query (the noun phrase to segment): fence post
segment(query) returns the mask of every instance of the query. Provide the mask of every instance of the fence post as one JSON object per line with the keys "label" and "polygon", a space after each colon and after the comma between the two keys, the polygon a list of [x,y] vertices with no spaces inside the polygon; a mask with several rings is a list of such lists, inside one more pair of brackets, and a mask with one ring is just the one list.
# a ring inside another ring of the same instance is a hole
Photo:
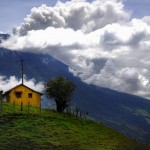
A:
{"label": "fence post", "polygon": [[15,99],[13,102],[13,107],[14,113],[16,108],[15,106],[16,104],[15,103]]}
{"label": "fence post", "polygon": [[30,111],[30,102],[28,102],[28,114]]}
{"label": "fence post", "polygon": [[42,112],[42,108],[41,104],[42,98],[40,101],[40,108],[39,106],[40,116]]}
{"label": "fence post", "polygon": [[23,111],[23,102],[21,102],[21,111]]}
{"label": "fence post", "polygon": [[2,95],[3,91],[0,91],[0,113],[2,113]]}

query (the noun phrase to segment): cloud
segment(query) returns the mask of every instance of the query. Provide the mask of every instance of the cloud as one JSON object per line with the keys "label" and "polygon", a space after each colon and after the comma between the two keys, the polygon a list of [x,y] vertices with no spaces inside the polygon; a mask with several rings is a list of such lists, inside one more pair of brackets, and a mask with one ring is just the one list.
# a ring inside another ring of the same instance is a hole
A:
{"label": "cloud", "polygon": [[13,32],[16,34],[22,35],[26,35],[28,31],[35,30],[46,29],[47,27],[64,28],[71,28],[76,31],[77,30],[81,30],[85,32],[89,32],[100,28],[103,27],[108,24],[114,23],[114,22],[127,20],[129,19],[129,15],[125,12],[123,10],[123,6],[121,2],[117,2],[117,0],[96,0],[91,3],[87,2],[83,0],[71,0],[73,1],[68,1],[65,3],[58,1],[55,7],[49,7],[45,5],[43,5],[40,7],[36,8],[36,7],[32,8],[31,13],[31,14],[26,17],[21,25],[15,28]]}
{"label": "cloud", "polygon": [[27,51],[38,53],[46,53],[56,58],[69,66],[69,71],[81,78],[81,80],[89,84],[110,88],[117,90],[150,98],[149,92],[150,90],[150,70],[149,72],[150,64],[149,58],[150,54],[150,20],[148,16],[139,19],[133,18],[130,19],[130,14],[124,10],[124,5],[118,0],[96,0],[91,3],[83,0],[73,0],[65,3],[59,2],[53,7],[49,7],[45,5],[31,10],[31,14],[26,17],[23,23],[14,30],[14,34],[6,41],[1,44],[1,46],[14,50]]}
{"label": "cloud", "polygon": [[[4,93],[5,92],[17,85],[21,84],[21,79],[17,79],[15,76],[11,76],[8,78],[4,76],[0,76],[0,91],[1,89]],[[42,82],[36,83],[34,79],[26,80],[25,78],[25,85],[39,92],[42,92],[43,91],[43,87],[44,87]]]}

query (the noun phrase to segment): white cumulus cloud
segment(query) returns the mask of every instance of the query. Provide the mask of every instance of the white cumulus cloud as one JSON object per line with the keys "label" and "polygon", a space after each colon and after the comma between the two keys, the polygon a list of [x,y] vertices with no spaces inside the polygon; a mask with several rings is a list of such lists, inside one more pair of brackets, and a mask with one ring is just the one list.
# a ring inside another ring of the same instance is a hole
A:
{"label": "white cumulus cloud", "polygon": [[46,29],[46,28],[51,26],[57,28],[62,28],[60,27],[67,28],[71,28],[74,30],[81,30],[85,32],[89,32],[100,28],[105,26],[105,25],[120,21],[121,22],[129,19],[129,15],[124,11],[123,10],[123,4],[117,0],[96,0],[91,3],[87,2],[84,0],[71,0],[73,1],[68,1],[65,3],[58,1],[55,7],[49,7],[45,5],[41,5],[43,6],[37,8],[35,7],[31,10],[31,14],[26,17],[21,25],[15,28],[14,29],[14,33],[17,34],[22,35],[26,35],[28,31],[35,30]]}
{"label": "white cumulus cloud", "polygon": [[36,53],[46,53],[56,58],[69,66],[69,71],[73,73],[76,76],[80,77],[86,83],[113,89],[150,98],[150,70],[149,72],[150,64],[150,17],[146,16],[140,19],[130,18],[130,14],[124,10],[124,6],[122,2],[118,0],[96,0],[92,2],[88,2],[84,0],[74,0],[63,3],[59,2],[53,7],[43,5],[40,7],[32,9],[30,15],[27,16],[22,24],[14,29],[14,35],[0,45],[13,50],[28,51]]}
{"label": "white cumulus cloud", "polygon": [[[5,92],[9,90],[15,86],[19,85],[20,83],[21,85],[21,79],[17,79],[15,76],[11,76],[8,78],[4,76],[0,76],[0,91],[1,89],[4,93]],[[26,80],[25,78],[25,84],[23,84],[33,89],[34,90],[39,91],[37,92],[42,92],[44,87],[42,82],[36,83],[34,79]]]}

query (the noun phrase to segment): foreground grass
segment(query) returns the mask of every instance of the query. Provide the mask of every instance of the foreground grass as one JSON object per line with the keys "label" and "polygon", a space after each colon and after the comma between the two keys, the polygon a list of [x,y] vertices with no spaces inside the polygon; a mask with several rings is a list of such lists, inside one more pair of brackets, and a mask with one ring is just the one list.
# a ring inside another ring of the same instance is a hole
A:
{"label": "foreground grass", "polygon": [[135,142],[116,132],[112,129],[107,127],[102,124],[97,123],[90,121],[86,121],[79,118],[72,117],[52,111],[48,110],[42,110],[42,115],[39,115],[39,110],[33,109],[35,108],[30,109],[30,113],[26,110],[20,112],[18,105],[14,110],[14,106],[6,103],[3,106],[3,113],[0,117],[0,150],[42,150],[137,150],[135,149],[143,150],[147,148],[145,146]]}

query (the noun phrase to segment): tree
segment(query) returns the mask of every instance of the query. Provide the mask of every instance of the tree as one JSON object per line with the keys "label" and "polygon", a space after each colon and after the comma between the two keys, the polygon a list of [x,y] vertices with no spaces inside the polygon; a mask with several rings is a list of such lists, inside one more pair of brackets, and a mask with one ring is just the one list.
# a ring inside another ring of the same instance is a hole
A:
{"label": "tree", "polygon": [[52,80],[49,80],[45,86],[45,89],[47,97],[55,100],[57,109],[57,111],[62,112],[67,108],[69,107],[71,100],[71,98],[73,94],[75,87],[74,83],[63,77],[58,77]]}

